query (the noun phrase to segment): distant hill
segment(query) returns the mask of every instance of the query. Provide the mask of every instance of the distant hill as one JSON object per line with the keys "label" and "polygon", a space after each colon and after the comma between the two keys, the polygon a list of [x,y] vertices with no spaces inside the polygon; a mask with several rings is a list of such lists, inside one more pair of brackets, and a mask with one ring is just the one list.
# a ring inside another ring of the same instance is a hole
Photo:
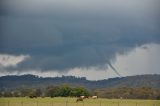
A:
{"label": "distant hill", "polygon": [[160,75],[144,75],[130,76],[119,78],[113,78],[102,80],[94,81],[86,80],[86,78],[84,77],[78,77],[70,76],[54,77],[50,77],[44,78],[33,75],[24,75],[18,76],[13,75],[9,76],[4,76],[0,77],[0,89],[7,89],[24,88],[34,88],[43,87],[41,88],[51,85],[58,85],[67,84],[73,86],[83,86],[89,89],[97,89],[104,88],[121,87],[147,87],[160,88]]}

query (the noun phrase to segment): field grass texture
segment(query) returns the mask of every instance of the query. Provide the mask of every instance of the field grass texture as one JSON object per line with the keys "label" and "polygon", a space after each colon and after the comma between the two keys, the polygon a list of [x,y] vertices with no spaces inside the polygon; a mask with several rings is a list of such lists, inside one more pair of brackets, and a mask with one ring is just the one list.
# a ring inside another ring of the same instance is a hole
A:
{"label": "field grass texture", "polygon": [[14,97],[10,98],[0,98],[0,106],[160,106],[160,101],[158,100],[139,100],[123,99],[104,99],[100,98],[96,99],[85,99],[82,101],[76,102],[76,100],[77,98],[61,97],[49,98],[50,97],[42,98],[32,98],[23,97],[25,98],[17,97],[18,98]]}

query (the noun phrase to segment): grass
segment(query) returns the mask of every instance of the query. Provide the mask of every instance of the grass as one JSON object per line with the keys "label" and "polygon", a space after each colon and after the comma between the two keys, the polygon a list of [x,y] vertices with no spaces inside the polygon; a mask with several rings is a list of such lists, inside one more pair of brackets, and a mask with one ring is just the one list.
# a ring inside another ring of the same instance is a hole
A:
{"label": "grass", "polygon": [[82,102],[80,102],[76,103],[76,98],[64,98],[60,97],[52,98],[36,98],[32,99],[25,97],[27,98],[20,98],[22,97],[16,98],[12,97],[14,98],[0,98],[0,106],[160,106],[160,101],[158,100],[137,100],[121,99],[99,99],[101,98],[97,99],[86,99]]}

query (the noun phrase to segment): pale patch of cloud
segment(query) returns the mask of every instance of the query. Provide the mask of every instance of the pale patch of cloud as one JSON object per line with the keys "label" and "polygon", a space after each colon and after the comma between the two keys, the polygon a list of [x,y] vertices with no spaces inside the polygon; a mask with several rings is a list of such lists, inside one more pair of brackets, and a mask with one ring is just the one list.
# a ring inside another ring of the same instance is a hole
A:
{"label": "pale patch of cloud", "polygon": [[130,75],[147,74],[160,74],[160,70],[159,72],[160,66],[159,67],[160,60],[160,56],[159,58],[160,50],[160,45],[158,44],[148,44],[144,45],[140,47],[136,48],[126,55],[121,55],[117,56],[117,59],[115,63],[114,64],[115,67],[117,67],[117,69],[122,75],[126,76]]}
{"label": "pale patch of cloud", "polygon": [[16,67],[17,65],[18,64],[23,61],[30,58],[30,56],[28,55],[16,55],[4,54],[0,54],[0,66],[5,67]]}

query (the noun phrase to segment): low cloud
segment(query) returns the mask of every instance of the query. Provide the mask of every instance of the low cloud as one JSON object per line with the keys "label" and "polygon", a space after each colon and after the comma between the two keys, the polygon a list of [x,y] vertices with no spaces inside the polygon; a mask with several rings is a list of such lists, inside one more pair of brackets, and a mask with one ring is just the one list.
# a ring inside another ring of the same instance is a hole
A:
{"label": "low cloud", "polygon": [[26,55],[19,55],[19,56],[4,54],[0,54],[0,66],[5,68],[10,67],[17,67],[18,64],[30,58],[30,56]]}

